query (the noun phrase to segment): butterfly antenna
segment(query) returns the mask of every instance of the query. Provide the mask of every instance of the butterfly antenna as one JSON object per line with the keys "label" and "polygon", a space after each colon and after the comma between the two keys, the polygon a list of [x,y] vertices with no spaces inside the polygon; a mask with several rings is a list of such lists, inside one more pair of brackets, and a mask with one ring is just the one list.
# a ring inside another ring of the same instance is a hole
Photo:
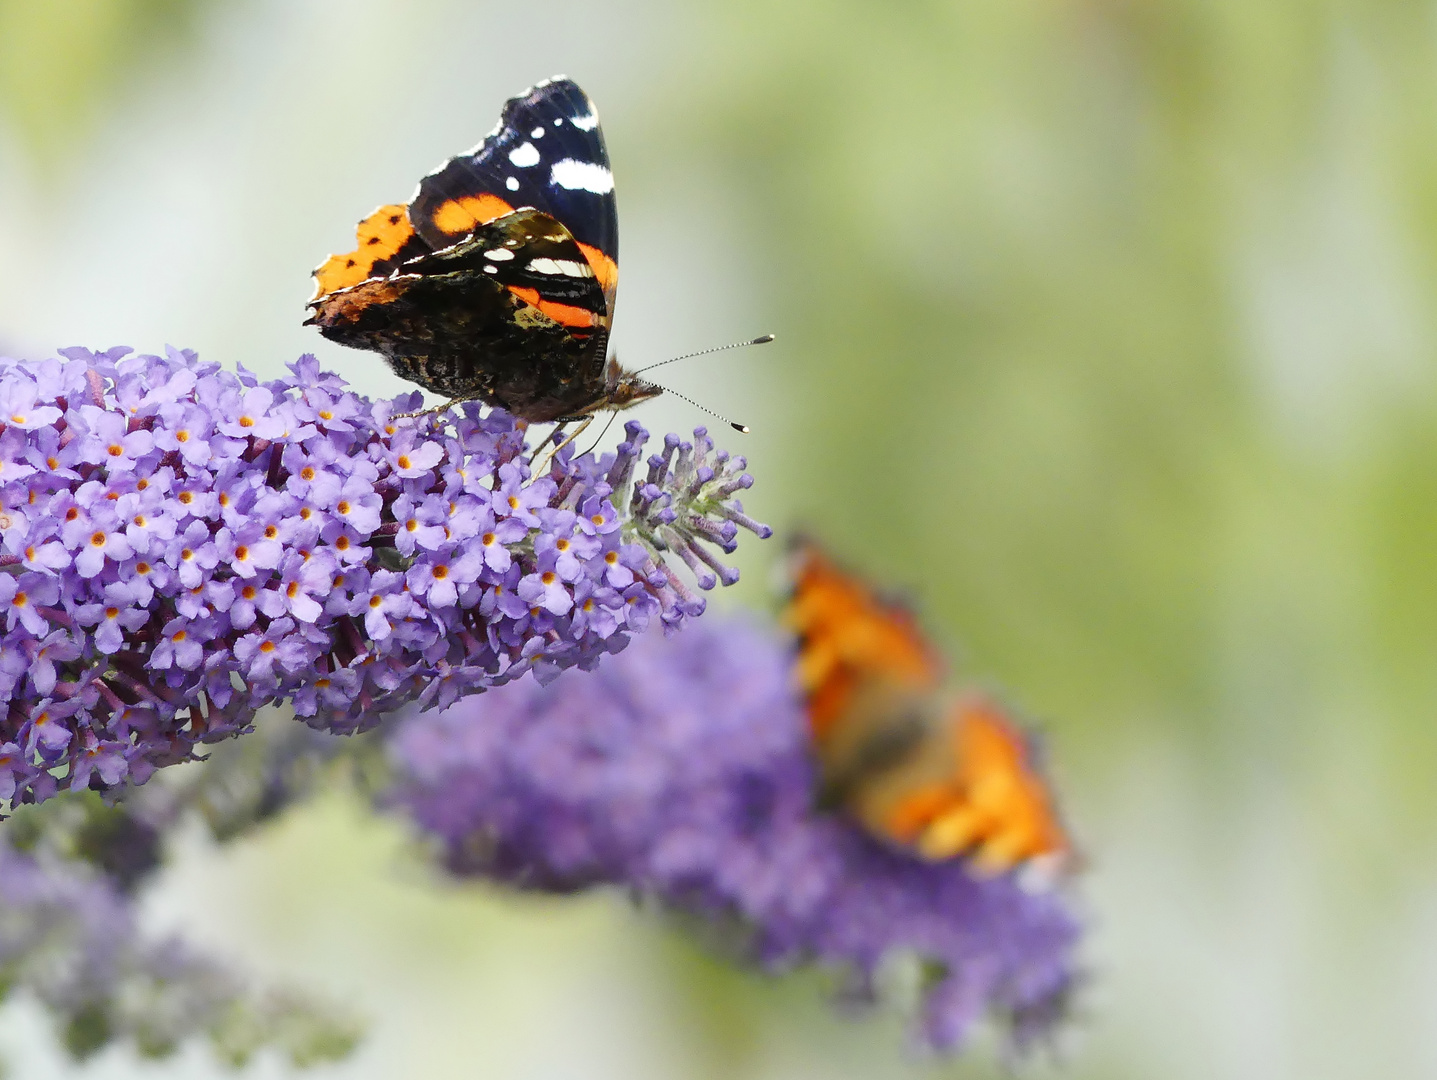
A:
{"label": "butterfly antenna", "polygon": [[664,387],[658,387],[665,393],[670,394],[683,400],[701,411],[722,421],[738,432],[748,434],[751,430],[748,426],[734,422],[688,397],[682,394]]}
{"label": "butterfly antenna", "polygon": [[[766,334],[751,340],[715,347],[671,358],[640,369],[632,373],[636,375],[670,363],[727,350],[746,347],[768,343],[775,340],[774,335]],[[737,425],[732,425],[741,430],[747,430]]]}

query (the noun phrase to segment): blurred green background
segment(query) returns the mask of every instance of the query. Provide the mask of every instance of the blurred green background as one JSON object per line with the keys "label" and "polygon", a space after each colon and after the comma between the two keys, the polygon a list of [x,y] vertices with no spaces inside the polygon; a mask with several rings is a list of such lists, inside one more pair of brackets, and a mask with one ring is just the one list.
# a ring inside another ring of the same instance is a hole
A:
{"label": "blurred green background", "polygon": [[[758,480],[748,508],[782,529],[807,526],[873,575],[906,586],[973,675],[1005,685],[1047,731],[1056,776],[1091,865],[1082,889],[1092,983],[1061,1061],[1033,1071],[1085,1078],[1437,1076],[1437,402],[1437,7],[1411,0],[848,0],[501,4],[478,0],[0,0],[0,352],[37,356],[63,344],[181,346],[268,374],[310,349],[369,394],[401,389],[376,358],[331,346],[300,326],[311,267],[348,244],[355,220],[488,131],[505,96],[561,70],[579,80],[601,106],[623,220],[623,283],[614,344],[633,363],[773,330],[778,344],[668,368],[670,385],[756,428],[742,444]],[[145,913],[268,974],[327,989],[369,1016],[373,1033],[354,1059],[315,1076],[769,1078],[997,1075],[989,1045],[942,1066],[906,1057],[899,1023],[835,1014],[815,977],[773,981],[733,972],[613,896],[556,902],[436,884],[401,835],[340,793],[224,851],[189,836]],[[25,1077],[69,1075],[38,1012],[22,1004],[0,1015],[0,1039]],[[727,606],[770,607],[775,543],[749,546]],[[154,1069],[113,1048],[77,1074],[203,1076],[215,1071],[201,1051]],[[667,397],[642,414],[651,430],[682,430],[705,418]]]}

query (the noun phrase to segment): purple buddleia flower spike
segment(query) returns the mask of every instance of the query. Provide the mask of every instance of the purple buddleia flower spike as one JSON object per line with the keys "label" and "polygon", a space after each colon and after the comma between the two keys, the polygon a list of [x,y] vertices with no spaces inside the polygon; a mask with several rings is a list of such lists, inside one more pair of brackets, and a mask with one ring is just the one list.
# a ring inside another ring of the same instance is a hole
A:
{"label": "purple buddleia flower spike", "polygon": [[565,892],[603,883],[745,930],[752,957],[771,970],[813,961],[846,971],[857,996],[873,996],[875,981],[906,956],[926,972],[919,1035],[933,1049],[955,1049],[985,1013],[1007,1019],[1011,1043],[1019,1048],[1051,1030],[1075,981],[1075,949],[1081,930],[1065,893],[1025,889],[1018,874],[984,875],[963,859],[933,863],[881,845],[845,818],[815,811],[815,779],[805,719],[793,688],[790,643],[740,623],[704,621],[671,638],[650,633],[588,677],[562,676],[551,685],[517,684],[451,708],[405,719],[390,737],[389,753],[399,778],[387,797],[440,845],[452,872],[503,880],[523,888]]}
{"label": "purple buddleia flower spike", "polygon": [[[129,1041],[147,1056],[166,1056],[187,1040],[205,1037],[227,1062],[241,1064],[263,1045],[277,1046],[300,1065],[345,1056],[358,1038],[354,1023],[291,993],[255,994],[238,977],[214,961],[194,953],[177,940],[154,940],[139,934],[133,903],[109,876],[80,861],[54,858],[48,850],[29,855],[0,839],[0,998],[15,988],[30,992],[58,1024],[63,1045],[79,1059],[114,1041]],[[107,850],[117,852],[121,841],[112,835]]]}
{"label": "purple buddleia flower spike", "polygon": [[699,432],[672,472],[632,489],[646,435],[634,425],[615,454],[560,458],[543,477],[532,477],[522,426],[505,413],[469,406],[438,416],[403,417],[419,396],[369,402],[304,356],[286,378],[264,383],[173,350],[163,357],[71,349],[43,363],[0,362],[0,793],[11,804],[42,801],[63,787],[109,790],[192,756],[196,746],[246,731],[260,706],[289,701],[307,724],[332,732],[355,732],[406,706],[440,706],[532,671],[544,680],[573,665],[589,669],[657,615],[670,629],[703,609],[667,557],[692,566],[702,587],[734,578],[703,545],[732,550],[737,525],[767,536],[731,496],[752,480]]}
{"label": "purple buddleia flower spike", "polygon": [[642,545],[658,572],[684,601],[671,620],[666,610],[665,622],[675,621],[679,613],[701,613],[704,602],[692,596],[664,559],[664,552],[673,552],[689,567],[701,589],[710,590],[720,581],[727,586],[738,581],[738,571],[721,563],[705,545],[712,544],[729,554],[734,550],[739,526],[767,539],[773,530],[745,516],[735,493],[753,484],[744,459],[716,450],[704,427],[695,429],[693,443],[682,442],[677,435],[666,436],[664,454],[649,457],[646,477],[641,480],[635,475],[639,452],[650,436],[636,420],[625,424],[626,437],[611,465],[601,472],[591,457],[578,466],[567,459],[556,464],[551,474],[589,494],[591,503],[602,507],[602,496],[612,495],[614,505],[628,507],[629,513],[622,522],[621,535]]}

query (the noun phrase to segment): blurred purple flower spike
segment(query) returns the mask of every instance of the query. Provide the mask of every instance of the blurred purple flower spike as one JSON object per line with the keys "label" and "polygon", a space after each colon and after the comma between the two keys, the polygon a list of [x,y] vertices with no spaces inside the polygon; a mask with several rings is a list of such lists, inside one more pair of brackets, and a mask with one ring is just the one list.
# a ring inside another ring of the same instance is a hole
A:
{"label": "blurred purple flower spike", "polygon": [[563,892],[610,883],[681,910],[744,927],[753,957],[769,970],[814,961],[844,970],[857,997],[872,998],[881,970],[896,957],[917,957],[925,973],[919,1034],[926,1046],[945,1051],[959,1046],[984,1014],[1006,1018],[1011,1046],[1018,1050],[1052,1032],[1075,981],[1075,950],[1081,929],[1064,893],[1026,890],[1016,875],[982,876],[961,859],[933,863],[881,846],[846,819],[814,811],[815,780],[805,722],[791,683],[790,645],[741,624],[708,620],[671,639],[649,634],[590,676],[563,676],[547,688],[525,683],[403,721],[388,743],[398,779],[388,797],[440,843],[450,871],[506,881],[522,888]]}
{"label": "blurred purple flower spike", "polygon": [[62,1043],[75,1058],[84,1059],[115,1040],[129,1041],[147,1057],[166,1057],[187,1041],[206,1037],[222,1058],[235,1066],[245,1063],[261,1046],[269,1045],[286,1052],[291,1062],[300,1066],[344,1057],[360,1035],[353,1019],[329,1006],[283,990],[259,992],[217,960],[195,952],[177,938],[156,938],[142,932],[136,904],[116,886],[116,880],[77,861],[18,852],[5,838],[0,848],[0,1001],[17,989],[33,995],[58,1024]]}
{"label": "blurred purple flower spike", "polygon": [[738,525],[767,536],[732,497],[752,480],[699,430],[692,445],[670,435],[643,484],[633,480],[647,434],[634,423],[615,454],[558,457],[545,477],[531,477],[522,427],[506,414],[470,405],[438,417],[395,418],[420,404],[419,394],[376,403],[355,395],[307,355],[291,366],[291,377],[264,383],[172,349],[164,357],[70,349],[38,363],[0,359],[0,697],[0,801],[40,802],[63,786],[110,789],[192,756],[195,746],[246,731],[258,707],[287,700],[310,725],[339,733],[361,730],[405,705],[440,706],[532,671],[542,680],[619,650],[655,616],[669,629],[704,608],[666,560],[671,552],[695,570],[701,588],[736,579],[702,544],[733,550]]}

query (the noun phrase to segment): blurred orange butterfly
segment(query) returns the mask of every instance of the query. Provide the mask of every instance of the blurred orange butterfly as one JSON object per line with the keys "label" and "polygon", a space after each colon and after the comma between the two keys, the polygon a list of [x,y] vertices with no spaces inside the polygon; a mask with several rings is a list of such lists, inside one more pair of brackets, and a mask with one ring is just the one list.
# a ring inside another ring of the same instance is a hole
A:
{"label": "blurred orange butterfly", "polygon": [[879,597],[861,581],[847,574],[812,543],[803,543],[794,551],[794,585],[786,620],[799,636],[797,671],[806,701],[826,802],[843,806],[876,836],[934,861],[968,855],[980,870],[997,873],[1038,860],[1062,868],[1071,861],[1071,846],[1027,739],[998,703],[980,693],[945,694],[943,664],[905,607]]}

